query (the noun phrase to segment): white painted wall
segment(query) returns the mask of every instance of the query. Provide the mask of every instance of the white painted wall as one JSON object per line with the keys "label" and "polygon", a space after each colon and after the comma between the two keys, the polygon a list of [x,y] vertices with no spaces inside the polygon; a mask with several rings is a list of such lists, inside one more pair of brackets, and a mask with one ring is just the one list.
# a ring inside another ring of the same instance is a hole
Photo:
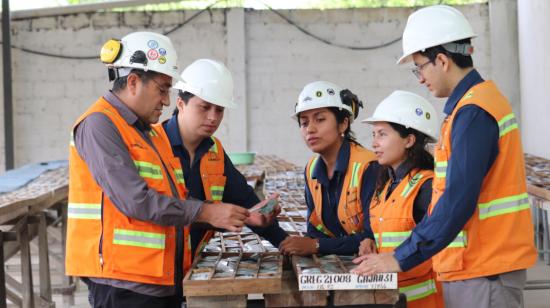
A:
{"label": "white painted wall", "polygon": [[522,116],[522,136],[525,148],[525,152],[550,159],[550,97],[549,93],[550,81],[550,63],[548,55],[550,48],[550,1],[542,0],[518,0],[518,22],[521,84]]}
{"label": "white painted wall", "polygon": [[[238,10],[211,10],[170,35],[179,52],[181,68],[202,57],[210,57],[224,61],[235,74],[237,85],[236,95],[241,105],[238,109],[229,111],[217,134],[229,151],[249,150],[264,154],[275,154],[294,162],[303,165],[311,154],[301,140],[296,122],[290,118],[298,95],[302,87],[310,81],[322,79],[333,81],[356,92],[366,105],[358,118],[363,119],[372,113],[379,101],[396,89],[411,90],[429,98],[429,93],[419,85],[407,67],[399,67],[394,64],[401,52],[400,43],[372,51],[354,51],[326,45],[305,35],[269,11],[246,11]],[[105,69],[99,61],[89,60],[82,61],[54,59],[13,50],[16,166],[31,162],[66,158],[70,127],[75,119],[109,87]],[[13,22],[13,45],[39,50],[70,55],[96,55],[105,40],[138,30],[167,31],[193,15],[195,11],[158,13],[94,13],[20,20]],[[411,9],[392,8],[388,9],[312,10],[281,11],[303,27],[330,41],[354,46],[375,45],[400,37]],[[491,34],[488,4],[459,7],[468,17],[479,37],[473,41],[476,48],[474,56],[475,65],[486,78],[490,78],[493,70]],[[370,134],[367,126],[358,122],[352,125],[361,143],[370,147]],[[4,170],[3,155],[3,142],[0,142],[0,170]],[[440,111],[444,103],[431,99]]]}

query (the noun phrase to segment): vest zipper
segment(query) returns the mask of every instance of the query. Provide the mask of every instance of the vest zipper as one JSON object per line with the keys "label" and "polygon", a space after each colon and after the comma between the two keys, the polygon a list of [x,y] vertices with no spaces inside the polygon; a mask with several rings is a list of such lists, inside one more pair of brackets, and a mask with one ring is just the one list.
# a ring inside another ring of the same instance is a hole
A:
{"label": "vest zipper", "polygon": [[[174,286],[176,290],[176,297],[182,297],[183,287],[182,289],[183,272],[183,268],[184,249],[183,245],[187,244],[182,242],[186,239],[184,239],[183,228],[178,226],[174,226],[176,233],[175,239],[176,247],[176,251],[174,259],[174,270],[172,273],[174,277]],[[177,182],[172,177],[164,161],[155,146],[153,141],[147,135],[143,136],[142,137],[146,142],[153,149],[162,165],[168,179],[170,188],[173,190],[173,197],[180,199],[179,193],[177,189]],[[181,280],[179,279],[181,276]]]}
{"label": "vest zipper", "polygon": [[99,252],[98,250],[99,256],[99,260],[101,269],[103,269],[104,261],[102,252],[103,236],[103,212],[104,198],[104,194],[102,191],[101,200],[101,232],[99,244]]}

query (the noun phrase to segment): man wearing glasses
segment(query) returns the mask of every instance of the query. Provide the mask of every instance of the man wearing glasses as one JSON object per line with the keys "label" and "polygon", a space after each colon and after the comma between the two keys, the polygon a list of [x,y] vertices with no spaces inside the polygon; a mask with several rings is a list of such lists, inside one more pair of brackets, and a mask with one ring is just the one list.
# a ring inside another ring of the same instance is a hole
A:
{"label": "man wearing glasses", "polygon": [[430,212],[406,240],[392,253],[360,257],[355,261],[363,263],[354,271],[360,274],[370,274],[384,272],[406,271],[432,257],[434,270],[443,284],[446,307],[522,307],[522,292],[526,279],[526,269],[534,265],[536,258],[533,229],[525,179],[523,153],[517,121],[510,105],[492,81],[485,81],[473,67],[471,38],[475,36],[470,24],[458,10],[448,6],[439,5],[420,9],[409,17],[403,36],[403,55],[397,63],[401,64],[412,60],[416,67],[412,70],[420,83],[425,85],[434,97],[448,97],[443,112],[448,115],[443,122],[440,137],[435,149],[435,174]]}
{"label": "man wearing glasses", "polygon": [[226,203],[214,204],[196,200],[185,200],[187,193],[179,160],[173,157],[168,138],[161,129],[151,125],[158,122],[162,109],[170,104],[169,92],[173,79],[178,79],[176,51],[168,37],[150,32],[134,32],[119,40],[110,40],[102,48],[101,59],[107,66],[113,88],[90,107],[75,123],[70,149],[70,176],[66,257],[67,275],[78,276],[88,285],[90,304],[94,307],[181,307],[183,275],[190,265],[189,225],[194,222],[201,222],[233,231],[240,231],[250,213],[244,208]]}

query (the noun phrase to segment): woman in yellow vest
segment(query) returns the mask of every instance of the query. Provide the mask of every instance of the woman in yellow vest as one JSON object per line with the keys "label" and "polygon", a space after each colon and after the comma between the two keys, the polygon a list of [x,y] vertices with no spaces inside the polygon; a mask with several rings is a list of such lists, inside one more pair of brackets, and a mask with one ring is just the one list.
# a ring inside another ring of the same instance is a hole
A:
{"label": "woman in yellow vest", "polygon": [[366,237],[374,237],[364,219],[374,188],[378,165],[369,163],[375,160],[374,154],[357,143],[350,128],[351,123],[357,116],[362,104],[352,92],[330,82],[318,81],[306,85],[299,96],[294,115],[298,120],[302,136],[307,146],[314,152],[318,154],[310,160],[306,167],[305,174],[306,180],[305,195],[308,208],[307,237],[288,237],[280,245],[280,251],[285,254],[308,255],[316,253],[327,254],[356,254],[360,243]]}
{"label": "woman in yellow vest", "polygon": [[[379,104],[372,117],[363,121],[372,125],[373,133],[373,149],[381,168],[377,181],[376,189],[370,205],[370,222],[375,238],[376,249],[380,252],[391,252],[405,239],[410,235],[412,229],[420,222],[427,212],[431,201],[434,160],[432,155],[425,149],[427,142],[436,142],[438,122],[435,109],[427,100],[413,93],[402,91],[396,91]],[[398,280],[400,292],[406,294],[408,307],[443,307],[443,299],[440,284],[436,282],[431,259],[406,272],[399,273]],[[367,238],[361,244],[360,255],[372,253],[373,241]]]}

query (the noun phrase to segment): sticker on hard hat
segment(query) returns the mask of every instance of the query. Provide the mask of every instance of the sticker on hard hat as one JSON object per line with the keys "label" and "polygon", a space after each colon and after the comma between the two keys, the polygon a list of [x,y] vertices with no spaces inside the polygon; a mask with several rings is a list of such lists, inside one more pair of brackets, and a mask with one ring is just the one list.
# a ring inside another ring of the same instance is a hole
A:
{"label": "sticker on hard hat", "polygon": [[155,40],[149,40],[147,44],[149,48],[154,49],[156,49],[158,46],[158,42]]}
{"label": "sticker on hard hat", "polygon": [[312,98],[308,96],[304,98],[303,101],[303,102],[312,101]]}
{"label": "sticker on hard hat", "polygon": [[424,113],[423,112],[421,108],[417,108],[415,111],[418,116],[420,116]]}
{"label": "sticker on hard hat", "polygon": [[317,97],[322,97],[322,92],[321,91],[317,91],[316,94]]}
{"label": "sticker on hard hat", "polygon": [[332,96],[336,94],[335,93],[334,89],[330,88],[328,90],[327,88],[327,93]]}
{"label": "sticker on hard hat", "polygon": [[150,49],[147,53],[147,57],[152,60],[156,60],[159,56],[158,52],[154,49]]}
{"label": "sticker on hard hat", "polygon": [[428,121],[431,117],[430,113],[428,112],[427,111],[425,115],[426,119],[428,119]]}
{"label": "sticker on hard hat", "polygon": [[166,50],[163,48],[159,48],[159,54],[162,56],[166,55]]}
{"label": "sticker on hard hat", "polygon": [[158,62],[161,64],[165,64],[166,62],[166,57],[162,56],[160,58],[159,56]]}

